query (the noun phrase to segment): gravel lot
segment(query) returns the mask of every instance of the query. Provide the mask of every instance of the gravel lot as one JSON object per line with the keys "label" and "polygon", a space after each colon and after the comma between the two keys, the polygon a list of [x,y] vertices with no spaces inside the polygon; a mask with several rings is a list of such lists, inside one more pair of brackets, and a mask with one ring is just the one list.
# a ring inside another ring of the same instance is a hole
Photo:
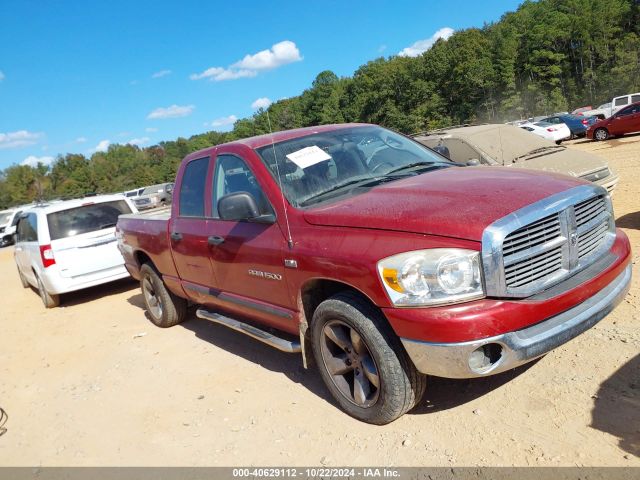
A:
{"label": "gravel lot", "polygon": [[333,405],[316,371],[304,371],[299,357],[281,353],[223,327],[194,318],[169,330],[156,329],[144,316],[141,296],[136,282],[124,281],[63,297],[63,307],[46,312],[34,290],[22,289],[13,263],[13,247],[0,250],[0,406],[8,415],[0,441],[0,466],[137,465],[337,465],[440,466],[513,465],[519,466],[596,465],[640,466],[640,296],[638,264],[640,241],[640,134],[602,143],[575,141],[570,146],[603,155],[622,176],[614,201],[618,225],[626,231],[636,249],[633,286],[627,298],[615,311],[593,329],[527,367],[492,378],[458,381],[431,378],[426,396],[418,409],[386,427],[370,426],[351,419]]}

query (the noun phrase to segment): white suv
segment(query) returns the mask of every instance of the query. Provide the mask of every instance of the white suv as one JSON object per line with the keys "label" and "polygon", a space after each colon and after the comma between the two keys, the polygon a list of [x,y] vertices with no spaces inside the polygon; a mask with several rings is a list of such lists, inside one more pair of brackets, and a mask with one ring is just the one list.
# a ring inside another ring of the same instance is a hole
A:
{"label": "white suv", "polygon": [[104,195],[35,206],[23,211],[17,224],[15,258],[22,284],[25,288],[31,285],[37,288],[45,307],[51,308],[59,305],[59,295],[65,293],[109,282],[129,276],[117,246],[115,227],[119,215],[138,212],[133,203],[122,195]]}

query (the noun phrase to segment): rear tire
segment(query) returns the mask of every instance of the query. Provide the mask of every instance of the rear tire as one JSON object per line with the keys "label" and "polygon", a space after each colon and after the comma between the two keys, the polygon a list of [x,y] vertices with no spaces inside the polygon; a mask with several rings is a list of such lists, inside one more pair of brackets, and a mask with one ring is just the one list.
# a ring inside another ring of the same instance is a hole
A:
{"label": "rear tire", "polygon": [[368,423],[382,425],[394,421],[415,406],[422,398],[426,385],[426,376],[417,371],[398,338],[378,309],[356,294],[349,292],[344,292],[331,297],[320,304],[314,313],[311,328],[311,338],[314,356],[324,382],[334,398],[343,410],[354,418]]}
{"label": "rear tire", "polygon": [[46,309],[58,307],[60,303],[60,296],[55,294],[50,294],[46,289],[40,278],[36,276],[38,291],[41,299]]}
{"label": "rear tire", "polygon": [[29,288],[30,286],[29,282],[28,281],[24,276],[21,271],[19,267],[18,268],[18,272],[21,283],[23,288]]}
{"label": "rear tire", "polygon": [[594,140],[599,141],[603,141],[608,140],[610,136],[608,130],[605,128],[599,128],[595,130],[594,135]]}
{"label": "rear tire", "polygon": [[144,264],[141,268],[141,278],[140,283],[146,309],[152,322],[158,327],[167,328],[180,323],[186,318],[187,304],[186,300],[175,295],[167,289],[157,271],[150,264]]}

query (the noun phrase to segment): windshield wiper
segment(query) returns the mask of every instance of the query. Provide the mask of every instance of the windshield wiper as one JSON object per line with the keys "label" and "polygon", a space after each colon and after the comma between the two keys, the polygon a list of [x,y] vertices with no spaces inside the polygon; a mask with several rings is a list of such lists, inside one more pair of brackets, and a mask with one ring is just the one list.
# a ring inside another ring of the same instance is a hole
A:
{"label": "windshield wiper", "polygon": [[298,206],[306,206],[310,204],[312,200],[316,200],[329,194],[338,192],[348,187],[356,185],[361,186],[371,186],[397,179],[384,176],[380,177],[364,177],[354,178],[345,182],[336,185],[328,189],[308,197],[303,200],[298,202]]}
{"label": "windshield wiper", "polygon": [[515,163],[519,160],[534,155],[543,153],[548,151],[549,150],[562,149],[566,149],[566,147],[565,146],[557,145],[553,145],[551,146],[546,146],[535,149],[528,152],[527,153],[514,158],[513,157],[512,163]]}
{"label": "windshield wiper", "polygon": [[425,167],[429,169],[438,168],[442,166],[453,166],[454,164],[446,162],[415,162],[393,169],[389,171],[384,174],[386,176],[390,175],[406,170],[412,169],[418,167]]}

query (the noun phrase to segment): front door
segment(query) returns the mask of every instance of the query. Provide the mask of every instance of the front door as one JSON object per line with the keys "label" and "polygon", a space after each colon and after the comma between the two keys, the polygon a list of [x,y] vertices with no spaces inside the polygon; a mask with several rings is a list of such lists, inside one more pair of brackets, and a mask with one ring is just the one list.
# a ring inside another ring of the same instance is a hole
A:
{"label": "front door", "polygon": [[633,126],[634,121],[634,117],[633,110],[635,106],[632,105],[624,108],[614,115],[610,123],[610,134],[615,135],[619,135],[630,132],[634,131]]}
{"label": "front door", "polygon": [[221,293],[216,300],[220,305],[257,320],[288,331],[297,332],[297,327],[293,320],[293,314],[286,282],[283,253],[286,246],[286,239],[277,223],[266,224],[243,221],[227,221],[220,218],[217,207],[220,197],[236,192],[248,192],[254,197],[262,215],[274,212],[257,180],[245,161],[237,155],[224,154],[217,157],[213,177],[211,226],[209,230],[218,242],[211,250],[211,262]]}

